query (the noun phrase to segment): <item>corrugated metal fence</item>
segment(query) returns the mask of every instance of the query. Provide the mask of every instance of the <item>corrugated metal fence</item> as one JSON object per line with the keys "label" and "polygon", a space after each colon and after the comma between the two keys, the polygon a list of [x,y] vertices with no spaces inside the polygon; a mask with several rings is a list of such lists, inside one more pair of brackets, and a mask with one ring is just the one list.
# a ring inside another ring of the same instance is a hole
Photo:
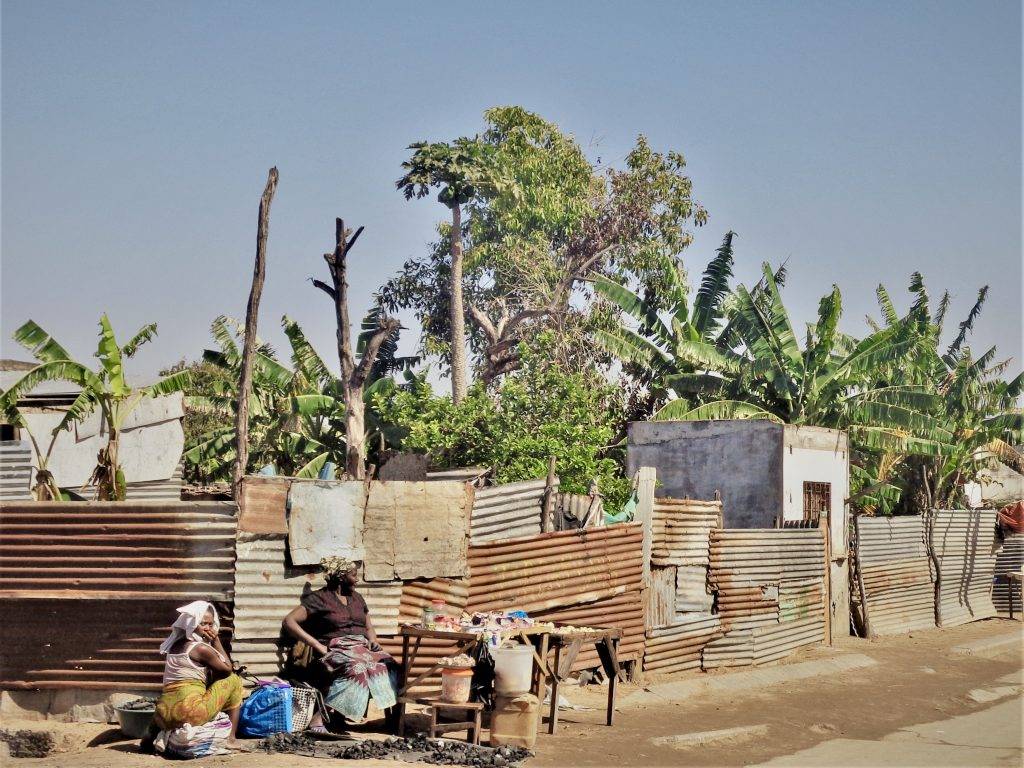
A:
{"label": "corrugated metal fence", "polygon": [[929,543],[939,564],[938,603],[938,626],[954,626],[994,616],[996,612],[992,600],[993,583],[998,545],[996,539],[996,512],[992,510],[933,510],[926,521]]}
{"label": "corrugated metal fence", "polygon": [[924,521],[919,515],[889,518],[857,516],[854,521],[858,576],[864,591],[863,605],[856,583],[851,591],[855,611],[860,611],[872,636],[901,633],[932,626],[935,622],[934,593],[928,555],[926,550]]}
{"label": "corrugated metal fence", "polygon": [[[1009,615],[1009,583],[1005,575],[1009,573],[1021,573],[1024,566],[1024,533],[1009,533],[1003,541],[1002,546],[996,557],[995,570],[995,582],[993,588],[993,603],[996,610],[1000,615]],[[1013,596],[1015,616],[1021,612],[1021,596],[1015,587]]]}
{"label": "corrugated metal fence", "polygon": [[0,503],[0,602],[5,620],[0,624],[0,688],[159,690],[163,665],[157,649],[176,616],[175,607],[194,599],[213,599],[222,613],[224,630],[231,631],[235,527],[235,505],[223,502],[151,503],[129,502]]}
{"label": "corrugated metal fence", "polygon": [[[541,533],[541,521],[546,479],[537,479],[477,489],[475,493],[471,523],[471,544],[477,544],[519,537],[534,536]],[[557,479],[553,491],[557,491]]]}
{"label": "corrugated metal fence", "polygon": [[10,501],[21,500],[29,500],[31,496],[32,475],[31,448],[30,443],[26,441],[0,441],[0,500]]}

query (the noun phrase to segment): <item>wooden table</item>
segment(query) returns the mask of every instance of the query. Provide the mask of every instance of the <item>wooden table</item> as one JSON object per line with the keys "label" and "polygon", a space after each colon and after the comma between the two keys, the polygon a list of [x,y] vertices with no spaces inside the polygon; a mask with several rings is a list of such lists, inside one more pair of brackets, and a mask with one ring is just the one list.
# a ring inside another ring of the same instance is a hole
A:
{"label": "wooden table", "polygon": [[617,628],[599,629],[589,632],[560,632],[557,626],[549,636],[549,643],[554,652],[554,660],[552,666],[545,665],[545,672],[551,683],[548,725],[548,734],[554,734],[558,719],[558,691],[560,679],[568,674],[579,651],[584,645],[593,644],[597,650],[604,669],[609,678],[606,717],[606,724],[612,727],[614,719],[615,700],[617,683],[622,674],[618,659],[618,645],[623,632]]}
{"label": "wooden table", "polygon": [[[607,725],[613,725],[617,682],[622,675],[618,660],[618,645],[623,632],[618,628],[598,629],[586,633],[562,631],[557,625],[553,630],[548,626],[541,625],[498,633],[502,643],[513,640],[534,646],[534,662],[531,679],[531,691],[543,703],[546,682],[551,681],[548,734],[554,733],[558,717],[558,690],[560,679],[568,673],[579,651],[584,645],[593,644],[597,650],[603,667],[609,678],[606,719]],[[434,630],[413,626],[403,625],[400,630],[403,638],[399,698],[399,720],[404,716],[405,702],[412,688],[442,668],[440,664],[435,664],[410,682],[409,675],[423,639],[429,638],[451,640],[458,644],[452,655],[467,652],[485,639],[481,633]],[[548,663],[551,650],[555,652],[553,663]]]}

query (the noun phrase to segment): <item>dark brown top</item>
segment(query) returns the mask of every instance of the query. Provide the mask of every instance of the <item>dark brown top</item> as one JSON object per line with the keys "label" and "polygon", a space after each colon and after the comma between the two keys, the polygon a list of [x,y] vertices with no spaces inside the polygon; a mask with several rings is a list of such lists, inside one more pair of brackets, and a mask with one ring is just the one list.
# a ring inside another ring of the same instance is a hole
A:
{"label": "dark brown top", "polygon": [[347,605],[343,604],[342,600],[334,591],[323,588],[309,593],[301,599],[301,605],[307,610],[308,618],[302,627],[319,641],[326,644],[330,639],[345,635],[367,636],[366,619],[368,608],[364,598],[356,592],[347,596]]}

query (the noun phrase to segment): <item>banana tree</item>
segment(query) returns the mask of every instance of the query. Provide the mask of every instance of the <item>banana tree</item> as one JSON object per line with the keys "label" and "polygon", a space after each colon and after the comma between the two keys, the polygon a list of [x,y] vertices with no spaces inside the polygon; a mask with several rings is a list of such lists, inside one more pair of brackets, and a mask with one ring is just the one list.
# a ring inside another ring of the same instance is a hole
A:
{"label": "banana tree", "polygon": [[157,324],[149,324],[141,328],[124,346],[118,343],[106,313],[100,319],[99,343],[95,356],[100,363],[96,371],[72,359],[69,353],[49,334],[30,319],[14,333],[14,339],[32,353],[40,364],[29,371],[4,394],[5,401],[14,402],[43,382],[58,380],[68,381],[80,387],[79,393],[53,432],[55,436],[75,423],[79,423],[98,409],[107,438],[106,444],[98,453],[96,466],[86,486],[96,486],[98,499],[120,501],[126,498],[126,483],[119,456],[121,433],[126,419],[145,398],[165,395],[184,390],[190,379],[188,372],[184,371],[166,377],[148,387],[132,388],[125,378],[124,363],[135,355],[139,348],[156,336]]}
{"label": "banana tree", "polygon": [[48,468],[48,463],[57,439],[57,433],[51,433],[46,451],[41,450],[39,443],[17,406],[16,401],[9,398],[5,391],[0,397],[0,409],[7,423],[18,428],[28,436],[36,459],[36,470],[32,492],[33,498],[38,501],[58,501],[62,499],[62,494],[52,474]]}

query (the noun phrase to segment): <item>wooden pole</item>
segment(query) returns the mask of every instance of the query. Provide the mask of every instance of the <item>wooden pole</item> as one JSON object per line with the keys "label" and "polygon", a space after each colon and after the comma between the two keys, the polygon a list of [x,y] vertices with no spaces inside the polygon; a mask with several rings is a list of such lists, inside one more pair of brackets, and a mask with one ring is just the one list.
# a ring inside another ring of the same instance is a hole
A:
{"label": "wooden pole", "polygon": [[241,500],[241,486],[248,460],[249,392],[252,380],[253,355],[255,350],[258,311],[264,283],[270,208],[278,181],[278,172],[276,166],[269,169],[268,178],[259,207],[256,255],[251,288],[247,307],[237,406],[235,422],[236,456],[233,479],[233,491],[236,502]]}
{"label": "wooden pole", "polygon": [[545,491],[543,502],[541,526],[543,532],[550,532],[553,528],[553,519],[554,488],[556,465],[556,457],[552,455],[549,459]]}

